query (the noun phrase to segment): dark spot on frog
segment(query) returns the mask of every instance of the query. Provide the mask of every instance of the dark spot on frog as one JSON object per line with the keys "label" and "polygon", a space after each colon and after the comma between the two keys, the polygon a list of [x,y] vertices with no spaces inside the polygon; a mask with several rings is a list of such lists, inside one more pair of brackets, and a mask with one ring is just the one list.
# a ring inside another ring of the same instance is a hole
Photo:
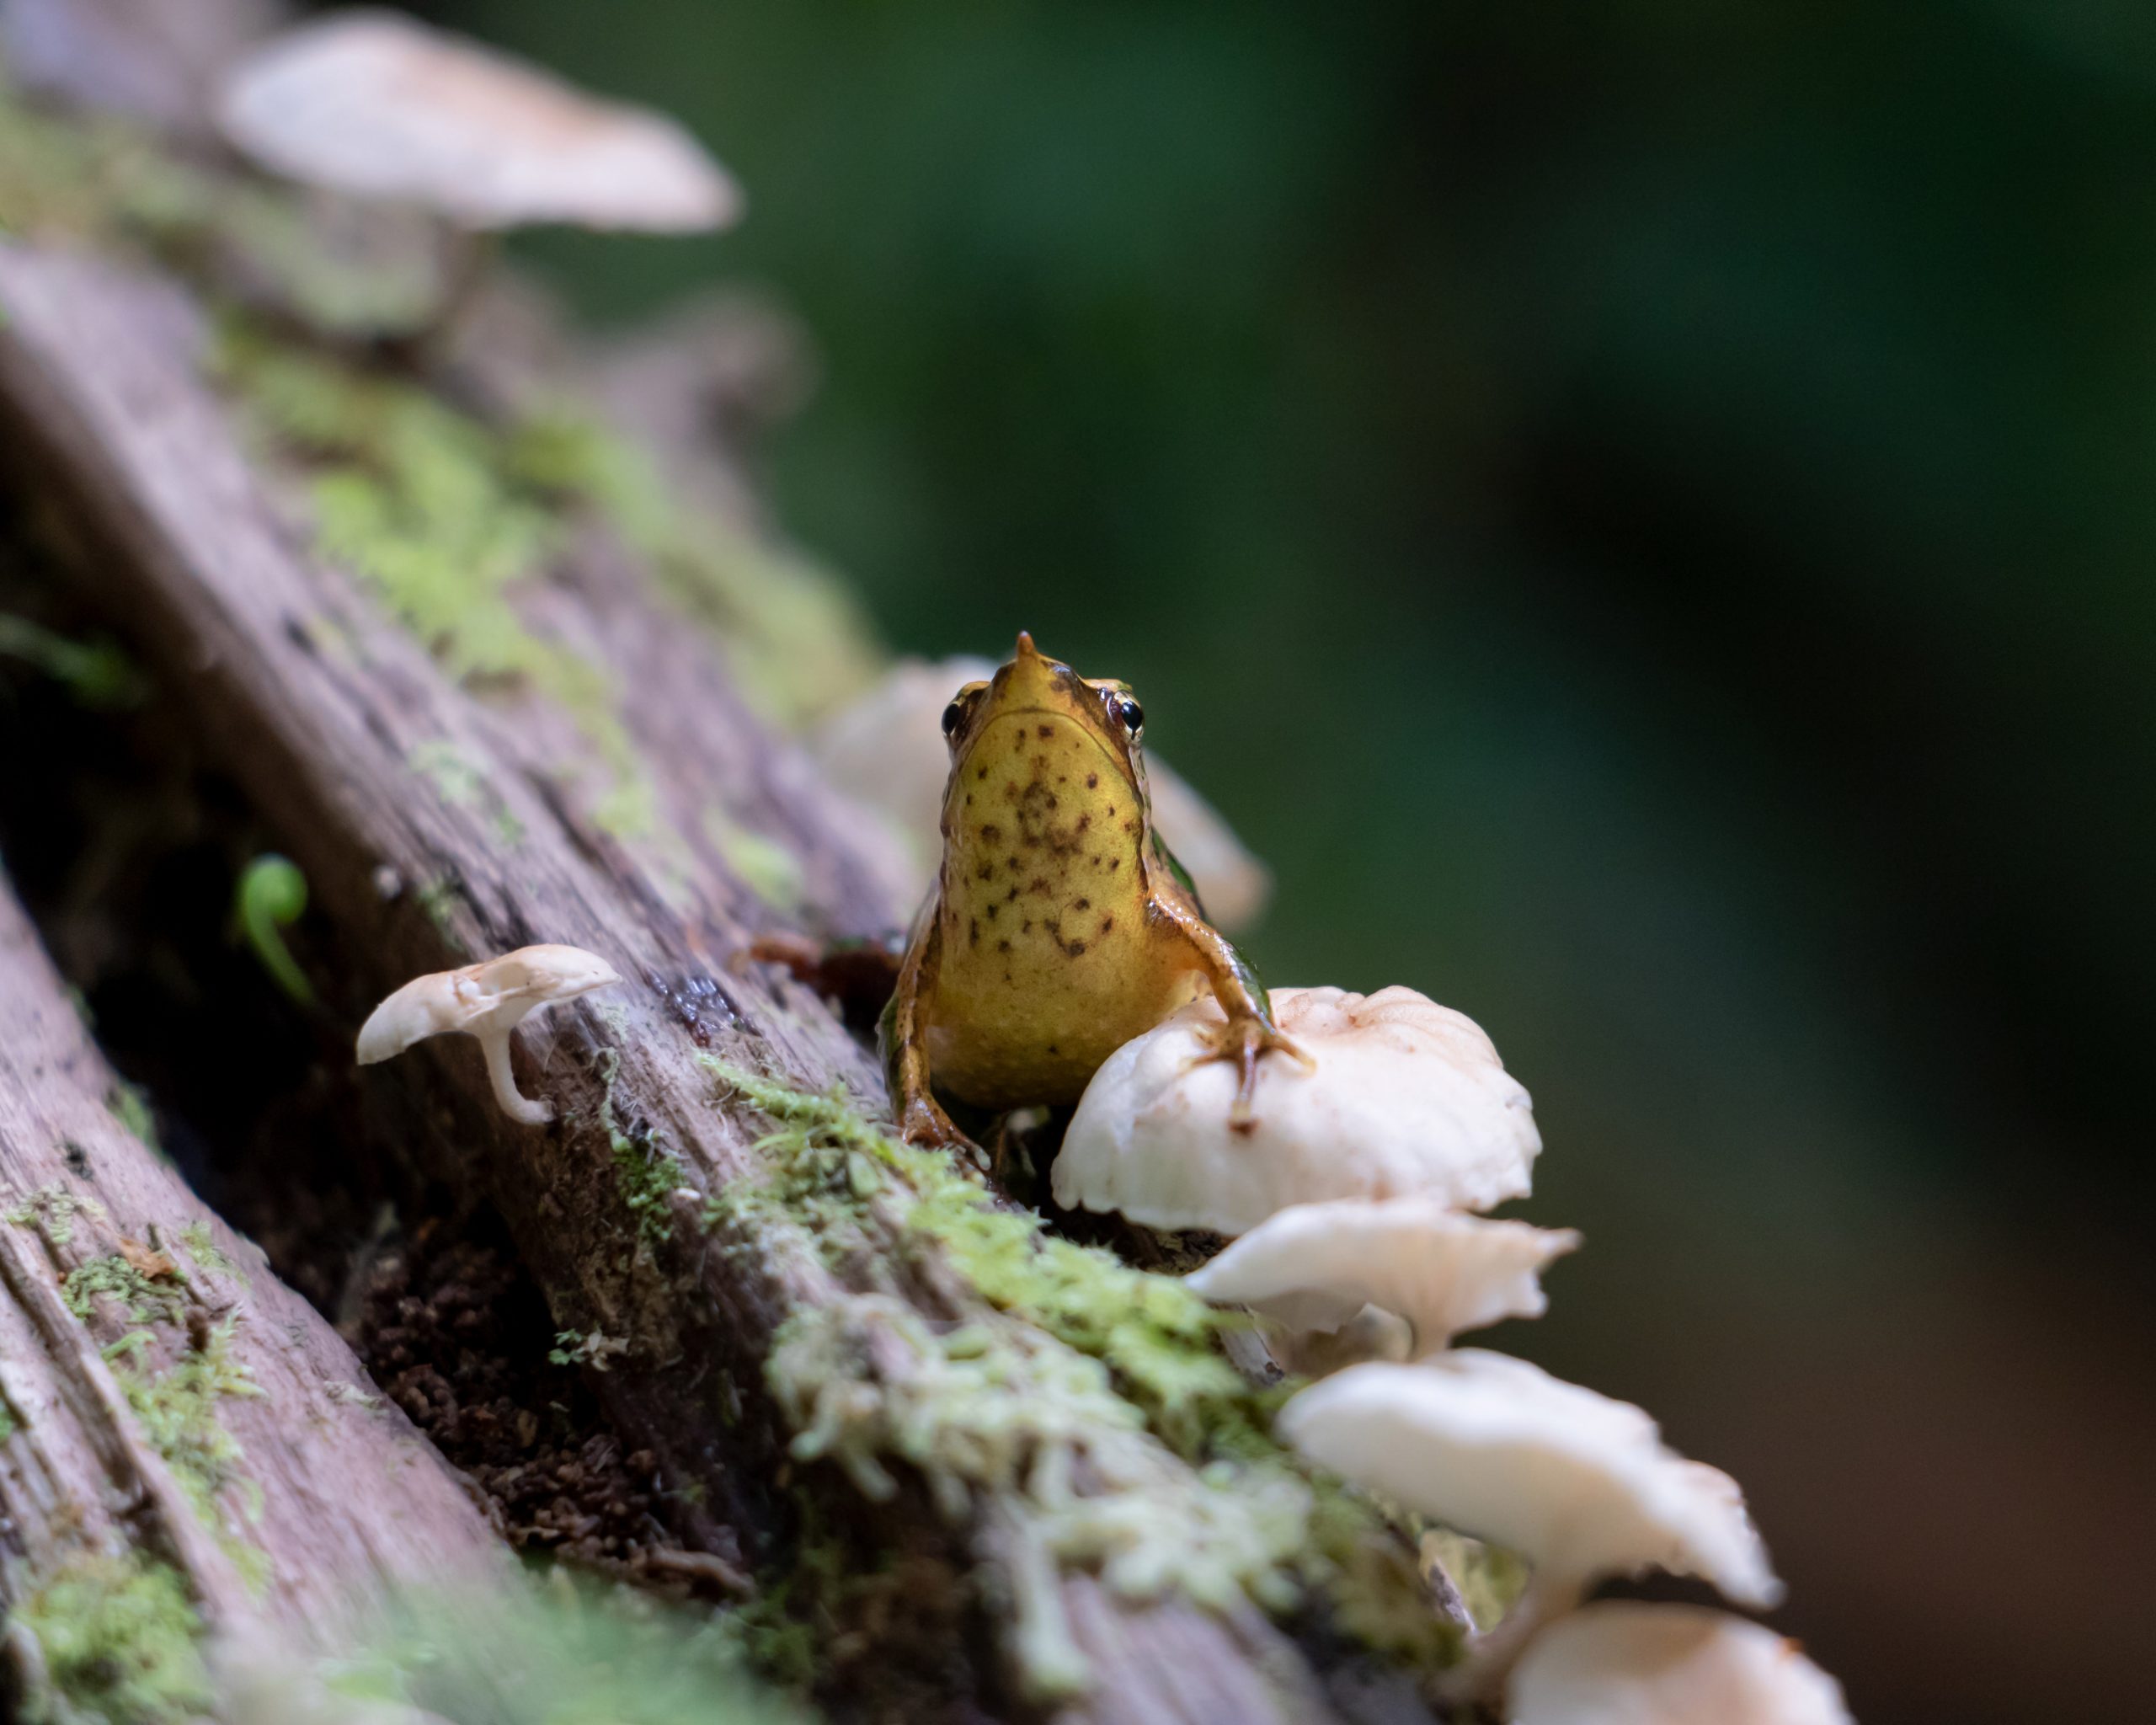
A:
{"label": "dark spot on frog", "polygon": [[1135,834],[1136,829],[1135,822],[1130,821],[1126,821],[1123,823],[1122,830],[1127,834]]}
{"label": "dark spot on frog", "polygon": [[1090,899],[1084,897],[1081,897],[1075,901],[1075,909],[1081,911],[1090,909]]}
{"label": "dark spot on frog", "polygon": [[989,880],[994,874],[994,863],[992,860],[984,860],[977,871],[977,879],[985,881]]}
{"label": "dark spot on frog", "polygon": [[1009,938],[1006,937],[999,940],[997,943],[997,948],[999,952],[1007,953],[1011,950],[1011,943]]}
{"label": "dark spot on frog", "polygon": [[987,776],[988,769],[985,765],[977,770],[976,777],[978,781],[985,780]]}
{"label": "dark spot on frog", "polygon": [[994,824],[985,824],[979,830],[980,840],[986,844],[992,845],[1001,842],[1001,834],[1000,827]]}
{"label": "dark spot on frog", "polygon": [[1006,902],[1014,901],[1019,895],[1020,889],[1015,885],[1009,889],[1006,894]]}
{"label": "dark spot on frog", "polygon": [[1059,1047],[1056,1044],[1051,1044],[1047,1046],[1046,1052],[1050,1055],[1056,1055],[1059,1054]]}
{"label": "dark spot on frog", "polygon": [[1113,818],[1117,813],[1116,807],[1112,804],[1107,807],[1106,813],[1108,818]]}
{"label": "dark spot on frog", "polygon": [[1031,919],[1026,919],[1022,925],[1022,933],[1031,932],[1034,925]]}
{"label": "dark spot on frog", "polygon": [[985,907],[985,914],[991,921],[996,919],[1000,911],[1000,905],[991,903]]}
{"label": "dark spot on frog", "polygon": [[979,920],[975,918],[969,918],[969,945],[978,945],[979,936]]}
{"label": "dark spot on frog", "polygon": [[1067,942],[1063,948],[1068,955],[1074,958],[1083,955],[1086,950],[1086,943],[1082,940]]}
{"label": "dark spot on frog", "polygon": [[1084,832],[1090,825],[1091,817],[1090,814],[1081,814],[1077,825],[1076,830],[1081,833]]}
{"label": "dark spot on frog", "polygon": [[1054,729],[1051,724],[1043,723],[1037,725],[1037,735],[1042,739],[1049,739],[1054,735]]}
{"label": "dark spot on frog", "polygon": [[1099,932],[1101,937],[1104,937],[1110,933],[1114,926],[1114,916],[1110,914],[1103,916]]}
{"label": "dark spot on frog", "polygon": [[1026,889],[1031,895],[1047,895],[1050,890],[1050,884],[1045,876],[1036,876],[1027,883]]}
{"label": "dark spot on frog", "polygon": [[1097,788],[1098,780],[1098,772],[1091,772],[1087,775],[1086,782],[1088,789]]}
{"label": "dark spot on frog", "polygon": [[1110,858],[1107,866],[1111,873],[1115,872],[1119,867],[1121,857]]}

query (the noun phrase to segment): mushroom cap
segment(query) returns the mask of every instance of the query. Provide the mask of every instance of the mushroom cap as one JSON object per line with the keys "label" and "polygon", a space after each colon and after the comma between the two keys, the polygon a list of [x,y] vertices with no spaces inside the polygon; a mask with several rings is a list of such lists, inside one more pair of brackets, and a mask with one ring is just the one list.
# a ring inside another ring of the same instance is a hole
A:
{"label": "mushroom cap", "polygon": [[1370,1304],[1406,1318],[1414,1329],[1414,1353],[1423,1355],[1445,1347],[1454,1334],[1514,1317],[1540,1316],[1548,1306],[1538,1275],[1549,1261],[1578,1247],[1579,1234],[1464,1215],[1427,1196],[1381,1200],[1351,1199],[1293,1206],[1271,1217],[1184,1279],[1195,1291],[1215,1303],[1240,1303],[1301,1329],[1336,1330]]}
{"label": "mushroom cap", "polygon": [[358,1034],[355,1055],[360,1065],[373,1064],[392,1057],[428,1037],[456,1032],[472,1033],[510,1029],[535,1009],[622,980],[606,960],[584,949],[564,945],[539,943],[458,969],[421,975],[399,988],[375,1007]]}
{"label": "mushroom cap", "polygon": [[1799,1652],[1795,1643],[1755,1623],[1702,1607],[1613,1601],[1590,1605],[1559,1620],[1529,1642],[1512,1675],[1505,1717],[1509,1725],[1853,1725],[1838,1682]]}
{"label": "mushroom cap", "polygon": [[1236,1077],[1230,1062],[1206,1060],[1200,1033],[1225,1018],[1213,999],[1195,1002],[1113,1053],[1091,1081],[1070,1123],[1052,1175],[1055,1199],[1064,1207],[1118,1210],[1146,1226],[1241,1234],[1293,1205],[1342,1199],[1428,1196],[1447,1207],[1481,1210],[1529,1192],[1531,1165],[1540,1147],[1527,1092],[1505,1071],[1489,1039],[1470,1018],[1401,986],[1365,996],[1322,987],[1272,991],[1275,1023],[1313,1059],[1313,1070],[1278,1055],[1261,1060],[1251,1130],[1239,1134],[1230,1123]]}
{"label": "mushroom cap", "polygon": [[[942,846],[940,820],[951,761],[940,727],[940,716],[954,693],[967,683],[992,677],[998,665],[985,659],[960,656],[931,663],[910,659],[894,664],[877,685],[819,728],[811,746],[827,777],[841,790],[883,815],[908,855],[916,897],[926,894],[935,878]],[[1146,767],[1149,794],[1157,829],[1193,879],[1209,918],[1225,930],[1246,926],[1262,907],[1270,889],[1269,873],[1215,811],[1166,765],[1149,753]]]}
{"label": "mushroom cap", "polygon": [[1655,1422],[1640,1408],[1558,1380],[1525,1361],[1484,1350],[1463,1348],[1410,1366],[1376,1363],[1352,1367],[1300,1391],[1278,1416],[1280,1434],[1321,1466],[1470,1535],[1517,1551],[1536,1567],[1539,1579],[1571,1584],[1654,1567],[1706,1578],[1732,1599],[1754,1607],[1774,1605],[1782,1591],[1733,1479],[1678,1455],[1662,1444]]}
{"label": "mushroom cap", "polygon": [[467,40],[431,29],[398,13],[361,8],[337,13],[276,36],[235,66],[221,88],[217,120],[227,139],[263,165],[291,179],[343,193],[422,204],[466,228],[488,229],[539,222],[658,232],[702,231],[731,225],[742,211],[739,187],[682,128],[664,115],[586,96],[557,77]]}

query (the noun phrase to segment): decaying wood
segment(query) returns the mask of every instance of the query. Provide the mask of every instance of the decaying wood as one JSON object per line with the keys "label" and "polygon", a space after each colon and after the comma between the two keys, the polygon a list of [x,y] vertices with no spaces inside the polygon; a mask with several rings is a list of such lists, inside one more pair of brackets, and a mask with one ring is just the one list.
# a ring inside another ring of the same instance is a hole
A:
{"label": "decaying wood", "polygon": [[[499,1573],[499,1543],[467,1489],[397,1410],[376,1395],[348,1347],[112,1111],[120,1089],[18,905],[0,877],[0,1387],[13,1430],[0,1449],[0,1601],[15,1601],[83,1554],[144,1550],[181,1567],[205,1621],[224,1631],[263,1623],[318,1648],[398,1586],[470,1586]],[[206,1353],[228,1374],[232,1392],[208,1398],[177,1466],[193,1470],[191,1493],[131,1406],[127,1386],[152,1389]],[[212,1474],[193,1445],[216,1455],[232,1445]]]}
{"label": "decaying wood", "polygon": [[[705,1199],[761,1172],[752,1145],[763,1124],[720,1094],[696,1057],[704,1051],[819,1087],[839,1080],[865,1097],[881,1094],[870,1059],[818,1000],[786,979],[732,971],[728,960],[774,919],[710,836],[707,809],[784,843],[801,863],[815,921],[864,929],[896,921],[882,872],[809,770],[746,714],[711,649],[658,602],[634,561],[596,530],[528,604],[530,622],[610,671],[622,723],[651,776],[660,818],[654,835],[626,841],[594,815],[589,785],[563,782],[585,747],[572,720],[529,692],[478,697],[456,685],[340,571],[313,554],[302,515],[245,452],[229,411],[200,381],[201,320],[178,291],[82,260],[0,246],[0,446],[77,539],[82,582],[152,666],[178,721],[198,733],[306,873],[352,969],[334,982],[349,1013],[413,975],[538,940],[570,942],[608,956],[632,984],[557,1011],[546,1035],[520,1038],[525,1090],[552,1099],[562,1118],[542,1130],[500,1119],[472,1046],[433,1044],[375,1076],[369,1103],[402,1128],[415,1086],[443,1100],[437,1140],[462,1146],[462,1177],[499,1209],[562,1323],[629,1344],[594,1384],[616,1425],[697,1501],[690,1542],[730,1558],[782,1530],[777,1500],[787,1434],[762,1386],[762,1361],[786,1319],[848,1298],[801,1226],[779,1220],[718,1250],[699,1220]],[[1075,1575],[1059,1582],[1072,1628],[1099,1681],[1061,1717],[1107,1720],[1326,1719],[1335,1714],[1304,1653],[1258,1617],[1226,1621],[1174,1599],[1139,1607]],[[877,1510],[894,1547],[941,1552],[994,1578],[1002,1560],[992,1501],[968,1529],[947,1528],[921,1492]],[[938,1325],[979,1315],[970,1292],[890,1248],[884,1279]],[[615,1166],[626,1142],[630,1156],[674,1156],[672,1210],[652,1242]],[[445,800],[412,766],[422,747],[453,749],[488,786],[490,807]],[[811,1472],[792,1481],[842,1522],[865,1509],[842,1478]],[[910,1359],[870,1329],[877,1369],[902,1378]],[[1015,1625],[985,1625],[996,1659],[1016,1657]],[[985,1676],[970,1701],[1014,1705]]]}

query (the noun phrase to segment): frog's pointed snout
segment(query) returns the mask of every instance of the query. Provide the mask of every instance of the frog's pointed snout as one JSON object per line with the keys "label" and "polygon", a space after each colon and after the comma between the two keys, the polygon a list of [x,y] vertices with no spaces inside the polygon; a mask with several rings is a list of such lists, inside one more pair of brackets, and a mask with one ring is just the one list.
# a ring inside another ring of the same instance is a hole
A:
{"label": "frog's pointed snout", "polygon": [[1015,656],[1020,660],[1039,657],[1029,631],[1021,630],[1017,635]]}

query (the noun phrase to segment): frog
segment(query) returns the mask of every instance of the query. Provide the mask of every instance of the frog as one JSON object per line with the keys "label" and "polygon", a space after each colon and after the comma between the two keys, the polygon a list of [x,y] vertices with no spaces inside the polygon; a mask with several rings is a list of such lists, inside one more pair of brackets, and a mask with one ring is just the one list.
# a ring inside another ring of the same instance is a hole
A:
{"label": "frog", "polygon": [[1142,704],[1122,680],[1086,678],[1038,650],[1029,633],[1018,633],[1014,656],[990,678],[959,688],[941,717],[952,761],[941,814],[941,868],[912,927],[878,1029],[899,1134],[916,1146],[972,1147],[939,1097],[992,1113],[1074,1104],[1113,1051],[1209,994],[1225,1017],[1200,1029],[1203,1060],[1229,1062],[1237,1075],[1230,1125],[1251,1131],[1261,1061],[1271,1053],[1310,1065],[1309,1057],[1277,1027],[1267,990],[1250,962],[1207,921],[1193,882],[1154,829],[1144,766]]}

